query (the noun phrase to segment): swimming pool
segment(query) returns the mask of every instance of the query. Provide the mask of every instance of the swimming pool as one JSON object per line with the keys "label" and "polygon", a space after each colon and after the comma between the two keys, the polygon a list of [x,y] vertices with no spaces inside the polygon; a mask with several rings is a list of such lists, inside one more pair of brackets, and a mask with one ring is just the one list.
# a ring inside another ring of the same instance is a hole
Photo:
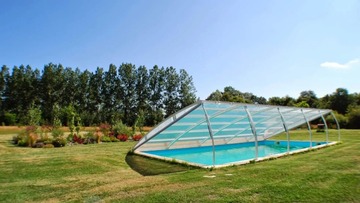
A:
{"label": "swimming pool", "polygon": [[[218,167],[248,163],[255,159],[256,150],[254,141],[248,143],[232,144],[215,146],[215,161],[213,158],[213,147],[211,146],[191,148],[187,148],[163,150],[143,151],[141,154],[148,156],[167,160],[171,160],[192,165],[203,167]],[[278,157],[288,154],[288,141],[275,141],[265,140],[258,142],[258,158],[256,161]],[[289,150],[289,154],[296,153],[309,150],[311,148],[319,148],[334,143],[299,141],[290,141]]]}

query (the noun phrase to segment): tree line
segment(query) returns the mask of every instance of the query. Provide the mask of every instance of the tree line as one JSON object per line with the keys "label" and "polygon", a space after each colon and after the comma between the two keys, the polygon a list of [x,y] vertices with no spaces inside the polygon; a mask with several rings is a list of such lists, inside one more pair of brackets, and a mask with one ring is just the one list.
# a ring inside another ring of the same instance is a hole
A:
{"label": "tree line", "polygon": [[94,73],[87,70],[82,71],[78,68],[64,67],[60,64],[49,63],[45,65],[42,71],[35,69],[28,65],[14,66],[11,71],[6,65],[2,66],[0,74],[0,124],[7,125],[28,125],[32,124],[55,125],[66,125],[70,118],[75,118],[75,122],[86,126],[97,125],[101,123],[112,123],[120,121],[127,125],[132,126],[138,124],[151,126],[160,122],[166,117],[174,113],[180,109],[197,101],[192,77],[183,69],[177,70],[173,67],[160,67],[156,65],[149,69],[144,66],[138,66],[128,63],[123,63],[118,67],[111,63],[107,70],[98,66]]}
{"label": "tree line", "polygon": [[[111,124],[120,121],[129,126],[140,125],[154,126],[170,115],[196,101],[196,90],[194,86],[192,77],[183,69],[177,70],[173,67],[160,67],[156,65],[149,69],[144,66],[138,66],[128,63],[123,63],[118,67],[111,63],[108,69],[97,67],[94,72],[82,71],[78,68],[64,67],[60,64],[50,63],[44,66],[43,70],[33,69],[28,65],[14,66],[11,70],[5,65],[0,68],[0,124],[5,125],[67,125],[69,121],[86,126],[98,125],[102,123],[107,123]],[[302,91],[297,99],[289,96],[264,98],[248,92],[242,92],[228,85],[223,91],[216,90],[209,95],[207,100],[290,106],[309,108],[321,108],[334,110],[341,126],[347,128],[360,128],[360,93],[349,94],[346,88],[339,88],[319,99],[312,90]]]}
{"label": "tree line", "polygon": [[324,97],[318,98],[313,90],[302,91],[298,98],[293,98],[289,96],[279,97],[271,97],[267,100],[266,98],[260,96],[260,97],[248,92],[242,92],[230,86],[228,86],[222,91],[217,90],[213,92],[208,96],[207,100],[218,101],[239,102],[243,103],[264,104],[284,106],[291,106],[307,108],[314,108],[331,109],[335,111],[335,114],[342,128],[353,128],[360,129],[360,94],[358,93],[349,94],[347,89],[343,88],[337,88],[333,93],[325,95]]}

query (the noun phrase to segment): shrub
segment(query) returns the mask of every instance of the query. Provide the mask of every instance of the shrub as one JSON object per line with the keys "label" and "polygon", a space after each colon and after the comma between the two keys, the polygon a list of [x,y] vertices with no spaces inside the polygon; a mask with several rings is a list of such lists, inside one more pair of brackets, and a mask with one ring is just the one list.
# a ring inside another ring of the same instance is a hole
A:
{"label": "shrub", "polygon": [[347,115],[348,117],[348,127],[351,129],[360,129],[360,107],[355,108],[351,109]]}
{"label": "shrub", "polygon": [[121,134],[116,137],[119,139],[119,140],[124,142],[128,140],[128,136],[125,134]]}
{"label": "shrub", "polygon": [[122,134],[129,135],[131,134],[131,130],[124,124],[120,121],[118,122],[112,127],[114,134],[114,136],[117,136]]}
{"label": "shrub", "polygon": [[36,133],[30,133],[28,137],[28,146],[31,147],[36,143],[38,137]]}
{"label": "shrub", "polygon": [[112,142],[119,142],[119,138],[118,140],[115,136],[109,136],[111,141]]}
{"label": "shrub", "polygon": [[28,146],[28,138],[26,137],[23,138],[18,141],[18,146],[22,146],[23,147]]}
{"label": "shrub", "polygon": [[101,139],[102,142],[111,142],[111,140],[109,136],[102,136]]}
{"label": "shrub", "polygon": [[32,133],[36,133],[37,131],[37,126],[31,125],[33,126],[27,126],[25,129],[27,135],[31,134]]}
{"label": "shrub", "polygon": [[27,146],[32,147],[36,142],[38,138],[37,132],[37,127],[35,126],[29,126],[27,127],[26,127],[25,131],[24,131],[20,133],[16,136],[13,137],[13,143],[18,145],[19,146]]}
{"label": "shrub", "polygon": [[88,133],[84,134],[85,138],[91,138],[95,139],[96,137],[94,132],[86,132]]}
{"label": "shrub", "polygon": [[46,142],[45,141],[51,140],[51,139],[48,135],[48,134],[51,130],[51,126],[49,126],[43,125],[42,127],[41,125],[40,132],[41,130],[40,137],[40,141]]}
{"label": "shrub", "polygon": [[27,123],[31,125],[39,125],[41,120],[41,116],[42,112],[40,108],[34,106],[34,105],[33,103],[27,113],[26,120],[27,118]]}
{"label": "shrub", "polygon": [[142,134],[143,130],[143,129],[145,121],[146,115],[145,117],[145,112],[143,110],[139,110],[137,117],[133,126],[133,131],[135,134],[136,128],[137,126],[138,128]]}
{"label": "shrub", "polygon": [[68,127],[70,131],[70,134],[73,134],[75,127],[76,126],[72,123],[73,124],[68,124]]}
{"label": "shrub", "polygon": [[139,141],[142,137],[142,135],[141,134],[137,134],[137,135],[132,136],[132,140],[135,141]]}
{"label": "shrub", "polygon": [[81,127],[79,123],[78,123],[75,128],[76,133],[79,134],[81,129]]}
{"label": "shrub", "polygon": [[18,144],[19,141],[22,140],[25,135],[21,133],[15,136],[13,136],[13,140],[12,138],[14,144],[16,144],[14,145]]}
{"label": "shrub", "polygon": [[80,135],[78,137],[75,133],[73,136],[73,140],[72,140],[74,143],[83,144],[84,140]]}
{"label": "shrub", "polygon": [[54,146],[55,147],[63,147],[67,144],[67,140],[65,138],[61,137],[59,137],[55,138],[52,142],[52,143]]}
{"label": "shrub", "polygon": [[84,140],[83,144],[95,144],[96,142],[96,140],[92,138],[84,138]]}
{"label": "shrub", "polygon": [[96,137],[94,133],[95,132],[89,132],[84,135],[84,140],[83,144],[92,144],[97,142]]}
{"label": "shrub", "polygon": [[[334,114],[341,128],[347,127],[348,123],[348,119],[347,117],[343,115],[338,113],[335,110]],[[332,128],[336,128],[336,123],[333,116],[332,115],[328,115],[326,118],[327,122],[328,121]]]}
{"label": "shrub", "polygon": [[64,132],[59,128],[53,128],[52,131],[52,135],[54,138],[58,138],[63,136],[64,134]]}
{"label": "shrub", "polygon": [[67,137],[68,138],[66,138],[68,142],[72,142],[74,137],[74,134],[70,133]]}
{"label": "shrub", "polygon": [[5,125],[11,126],[9,125],[14,125],[16,124],[16,120],[17,120],[16,114],[7,112],[5,112],[4,117],[4,121]]}

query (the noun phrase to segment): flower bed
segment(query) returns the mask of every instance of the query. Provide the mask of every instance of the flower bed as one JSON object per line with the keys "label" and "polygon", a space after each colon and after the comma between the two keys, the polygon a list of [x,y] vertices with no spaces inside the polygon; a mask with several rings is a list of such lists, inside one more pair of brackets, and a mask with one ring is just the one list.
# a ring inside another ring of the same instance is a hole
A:
{"label": "flower bed", "polygon": [[13,137],[13,143],[18,146],[38,148],[46,148],[63,147],[67,145],[90,144],[102,143],[109,142],[125,142],[129,140],[130,137],[132,141],[139,141],[143,136],[140,134],[132,135],[126,126],[121,123],[111,126],[107,124],[101,124],[98,129],[94,132],[88,132],[83,134],[75,133],[71,133],[67,136],[64,136],[64,132],[59,128],[57,128],[46,126],[39,127],[35,126],[30,126],[26,127],[24,131]]}

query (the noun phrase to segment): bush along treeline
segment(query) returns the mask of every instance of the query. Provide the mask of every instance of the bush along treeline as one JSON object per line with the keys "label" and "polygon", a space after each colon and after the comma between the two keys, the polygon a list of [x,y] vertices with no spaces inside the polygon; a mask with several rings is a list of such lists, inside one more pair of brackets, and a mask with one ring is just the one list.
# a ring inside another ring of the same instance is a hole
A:
{"label": "bush along treeline", "polygon": [[75,127],[74,123],[70,124],[69,127],[70,133],[67,135],[65,135],[63,130],[58,126],[27,126],[22,132],[17,135],[13,137],[13,144],[23,147],[43,148],[47,148],[62,147],[69,145],[86,144],[96,144],[106,142],[124,142],[128,140],[137,141],[141,139],[143,135],[142,126],[135,126],[131,129],[124,124],[120,121],[119,121],[112,125],[104,123],[100,125],[93,130],[88,132],[80,131],[82,127],[78,123]]}
{"label": "bush along treeline", "polygon": [[132,126],[138,124],[152,126],[162,121],[167,116],[196,101],[195,89],[192,78],[183,68],[179,71],[172,67],[161,67],[155,66],[149,69],[144,66],[137,67],[133,64],[125,63],[118,66],[110,64],[108,70],[98,67],[93,73],[87,70],[83,71],[77,68],[75,70],[69,67],[65,68],[61,65],[49,63],[45,65],[42,71],[24,65],[10,69],[5,65],[1,67],[0,78],[0,125],[27,125],[36,126],[40,125],[63,126],[68,126],[72,119],[77,123],[86,126],[93,126],[105,123],[112,125],[118,121],[122,121],[125,125]]}
{"label": "bush along treeline", "polygon": [[[360,129],[360,94],[358,93],[349,94],[347,89],[343,88],[338,88],[335,92],[328,94],[321,98],[318,98],[313,90],[302,91],[298,98],[293,98],[288,96],[282,97],[272,97],[267,100],[266,98],[257,96],[247,92],[242,92],[230,86],[228,86],[222,91],[217,90],[211,93],[207,99],[207,100],[218,101],[238,102],[245,103],[260,104],[264,104],[284,106],[291,106],[307,108],[313,108],[332,109],[335,113],[335,115],[342,129],[343,128],[356,129]],[[335,125],[335,122],[332,116],[328,116],[326,119],[330,124]],[[313,121],[316,123],[322,121]]]}

